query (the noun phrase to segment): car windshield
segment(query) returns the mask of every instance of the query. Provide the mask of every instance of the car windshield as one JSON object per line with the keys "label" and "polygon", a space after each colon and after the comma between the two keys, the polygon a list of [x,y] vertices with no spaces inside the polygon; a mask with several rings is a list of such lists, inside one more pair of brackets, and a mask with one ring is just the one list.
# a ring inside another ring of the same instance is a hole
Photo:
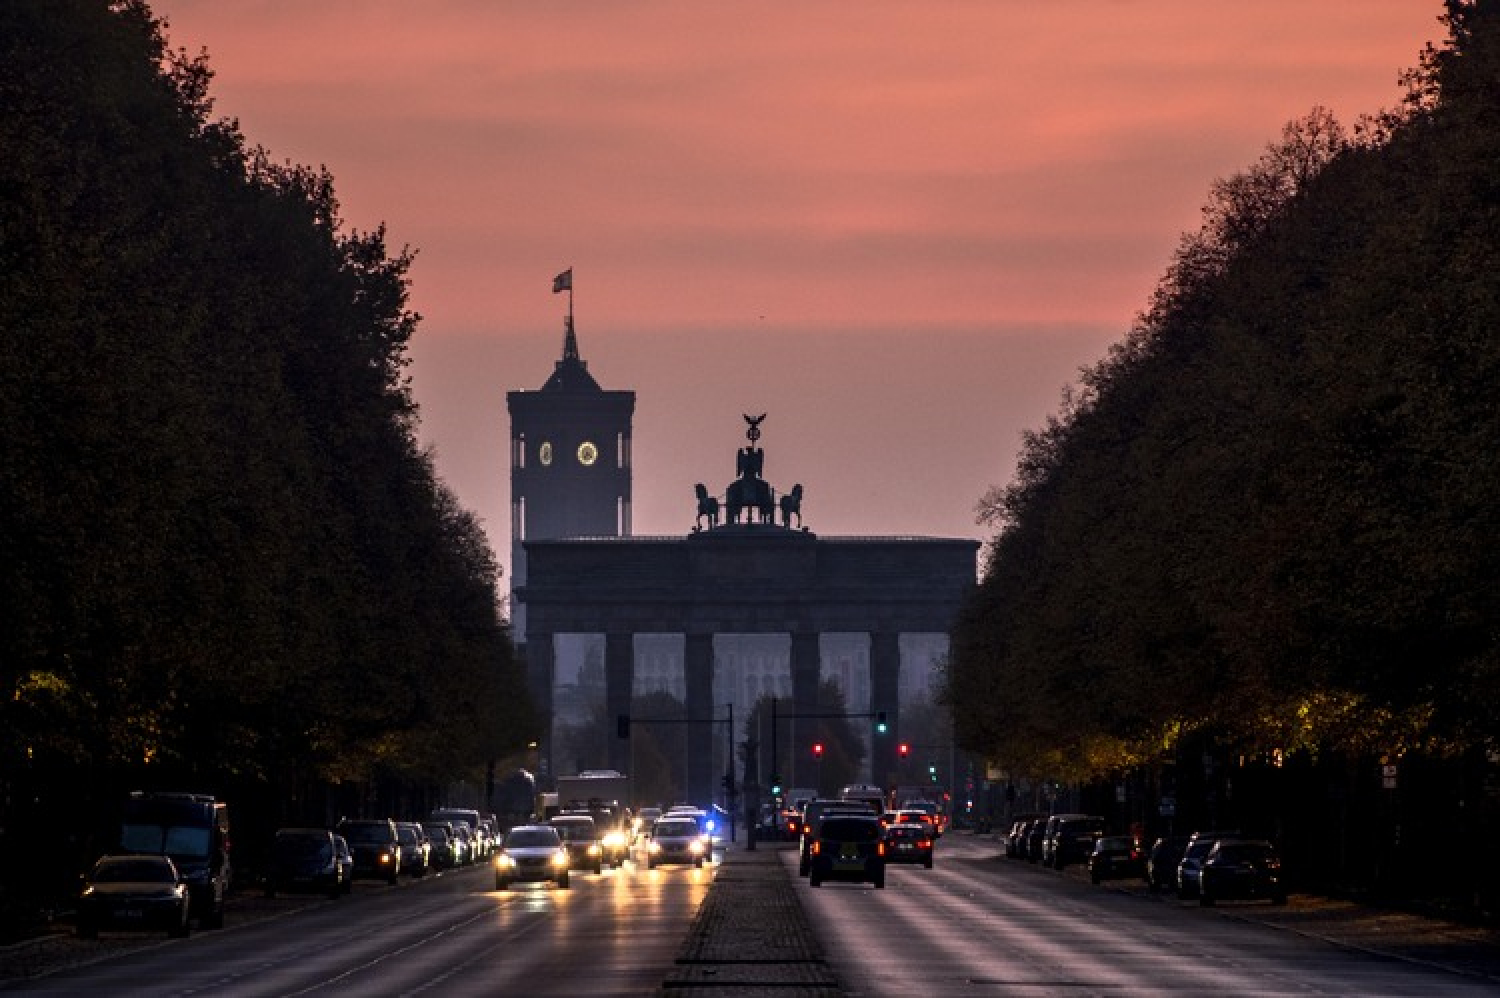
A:
{"label": "car windshield", "polygon": [[821,828],[822,837],[844,841],[865,842],[874,842],[880,837],[880,827],[878,822],[866,819],[831,816],[823,821]]}
{"label": "car windshield", "polygon": [[331,840],[327,835],[321,836],[306,834],[280,834],[275,838],[274,849],[277,856],[289,859],[315,858],[328,855],[332,850]]}
{"label": "car windshield", "polygon": [[559,837],[556,830],[539,828],[523,828],[514,830],[505,837],[505,848],[522,848],[555,847],[559,842]]}
{"label": "car windshield", "polygon": [[430,838],[435,841],[440,842],[447,842],[449,838],[448,829],[441,825],[426,825],[425,828]]}
{"label": "car windshield", "polygon": [[656,823],[654,833],[656,837],[693,836],[698,834],[698,828],[695,821],[661,820]]}
{"label": "car windshield", "polygon": [[1132,849],[1134,843],[1132,838],[1126,837],[1104,837],[1099,840],[1098,845],[1099,850],[1104,851],[1127,851]]}
{"label": "car windshield", "polygon": [[587,824],[579,823],[568,823],[555,826],[561,838],[566,841],[582,841],[591,840],[596,837],[594,827],[591,822]]}
{"label": "car windshield", "polygon": [[152,824],[124,824],[121,831],[121,848],[126,851],[148,853],[158,853],[181,857],[203,858],[208,856],[210,843],[210,829],[205,826],[160,825]]}
{"label": "car windshield", "polygon": [[887,835],[893,839],[915,839],[924,837],[926,833],[924,828],[915,824],[899,824],[889,827]]}
{"label": "car windshield", "polygon": [[390,841],[390,827],[381,823],[344,825],[342,832],[348,842],[355,844],[382,843]]}
{"label": "car windshield", "polygon": [[94,883],[176,883],[173,868],[168,863],[147,859],[121,860],[101,862],[95,869],[91,878]]}
{"label": "car windshield", "polygon": [[1237,863],[1259,861],[1275,855],[1270,845],[1254,843],[1232,843],[1221,845],[1216,854],[1216,861],[1220,861]]}

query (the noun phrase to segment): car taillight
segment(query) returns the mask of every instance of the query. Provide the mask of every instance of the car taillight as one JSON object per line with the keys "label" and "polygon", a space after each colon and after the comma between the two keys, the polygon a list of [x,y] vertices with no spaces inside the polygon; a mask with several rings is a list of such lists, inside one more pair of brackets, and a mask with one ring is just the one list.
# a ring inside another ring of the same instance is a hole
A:
{"label": "car taillight", "polygon": [[923,839],[917,841],[917,848],[924,849],[931,848],[932,846],[931,840]]}
{"label": "car taillight", "polygon": [[877,855],[881,856],[885,856],[885,844],[883,841],[877,843]]}
{"label": "car taillight", "polygon": [[810,854],[815,855],[819,854],[820,850],[820,843],[816,841],[811,843],[810,850]]}

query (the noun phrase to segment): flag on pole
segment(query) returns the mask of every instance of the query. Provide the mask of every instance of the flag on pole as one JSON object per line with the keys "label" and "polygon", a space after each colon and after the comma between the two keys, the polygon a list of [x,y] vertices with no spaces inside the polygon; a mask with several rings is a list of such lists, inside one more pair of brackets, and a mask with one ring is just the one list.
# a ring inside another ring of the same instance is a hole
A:
{"label": "flag on pole", "polygon": [[552,289],[553,293],[572,290],[572,270],[570,268],[556,275],[554,279]]}

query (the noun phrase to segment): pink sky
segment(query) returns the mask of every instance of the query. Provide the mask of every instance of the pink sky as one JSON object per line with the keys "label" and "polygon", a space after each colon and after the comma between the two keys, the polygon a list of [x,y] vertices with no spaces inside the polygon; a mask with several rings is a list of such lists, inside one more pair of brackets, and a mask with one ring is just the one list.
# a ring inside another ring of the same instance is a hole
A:
{"label": "pink sky", "polygon": [[682,0],[422,0],[156,0],[176,46],[209,52],[218,114],[238,118],[248,140],[289,161],[329,167],[350,227],[386,224],[393,247],[414,247],[413,305],[425,318],[412,349],[414,386],[440,475],[484,521],[502,562],[509,562],[506,390],[540,388],[560,352],[566,297],[549,293],[553,274],[573,266],[581,352],[603,387],[636,389],[635,532],[683,534],[693,525],[693,483],[723,490],[745,427],[739,413],[765,411],[766,476],[780,489],[803,482],[808,527],[822,534],[930,534],[984,538],[972,511],[987,487],[1010,480],[1021,435],[1056,410],[1061,390],[1127,330],[1201,210],[1212,181],[1248,167],[1287,122],[1322,104],[1346,122],[1398,103],[1398,76],[1441,31],[1439,0],[859,0],[737,4]]}

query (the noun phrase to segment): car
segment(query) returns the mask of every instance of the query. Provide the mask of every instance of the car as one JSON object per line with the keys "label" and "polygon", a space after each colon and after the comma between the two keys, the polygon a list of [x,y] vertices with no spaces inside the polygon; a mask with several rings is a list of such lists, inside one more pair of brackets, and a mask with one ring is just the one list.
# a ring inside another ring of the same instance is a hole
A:
{"label": "car", "polygon": [[334,833],[326,829],[306,827],[280,828],[274,835],[265,887],[266,896],[273,897],[278,893],[307,892],[322,892],[335,899],[345,892],[350,871],[340,863]]}
{"label": "car", "polygon": [[570,885],[570,859],[557,828],[549,824],[516,826],[506,833],[492,860],[496,891],[508,889],[515,882],[552,882],[558,889],[567,889]]}
{"label": "car", "polygon": [[635,839],[639,839],[649,834],[653,823],[662,816],[663,811],[660,807],[650,806],[645,806],[638,809],[633,818],[633,830]]}
{"label": "car", "polygon": [[1024,846],[1022,856],[1030,863],[1038,863],[1042,861],[1043,855],[1043,846],[1047,825],[1049,820],[1048,816],[1041,816],[1029,823],[1024,834]]}
{"label": "car", "polygon": [[80,938],[96,938],[101,927],[166,930],[170,936],[181,937],[189,935],[190,891],[172,860],[166,855],[107,855],[97,862],[88,876],[77,902],[75,930]]}
{"label": "car", "polygon": [[811,846],[816,839],[817,829],[824,816],[831,813],[860,815],[874,817],[868,806],[859,802],[852,802],[840,799],[828,799],[820,798],[808,801],[803,810],[800,823],[799,852],[799,876],[808,876],[810,869]]}
{"label": "car", "polygon": [[1025,858],[1024,837],[1031,822],[1045,816],[1039,813],[1032,812],[1019,814],[1015,816],[1004,839],[1005,845],[1005,855],[1009,858]]}
{"label": "car", "polygon": [[414,877],[424,877],[431,869],[431,846],[427,833],[418,822],[395,822],[401,850],[401,870]]}
{"label": "car", "polygon": [[401,868],[401,850],[395,823],[389,819],[346,819],[339,824],[338,831],[348,842],[354,861],[354,876],[384,880],[391,884],[396,884]]}
{"label": "car", "polygon": [[454,854],[454,862],[456,866],[466,866],[475,862],[477,858],[477,846],[472,829],[466,823],[459,821],[451,822],[452,836],[452,846]]}
{"label": "car", "polygon": [[1147,857],[1145,869],[1145,878],[1150,891],[1176,890],[1177,882],[1177,870],[1187,846],[1191,839],[1189,835],[1159,836],[1155,841]]}
{"label": "car", "polygon": [[1060,870],[1073,863],[1086,862],[1093,851],[1095,842],[1104,832],[1105,819],[1099,816],[1069,815],[1061,818],[1053,828],[1049,858],[1051,867]]}
{"label": "car", "polygon": [[935,815],[923,809],[911,809],[903,808],[890,814],[886,822],[887,826],[905,823],[913,823],[923,825],[933,838],[939,837],[940,833]]}
{"label": "car", "polygon": [[603,871],[603,850],[597,828],[591,815],[560,814],[550,819],[549,824],[556,829],[568,853],[570,869],[588,869],[597,874]]}
{"label": "car", "polygon": [[1287,904],[1287,892],[1277,851],[1269,841],[1246,839],[1221,839],[1216,842],[1203,861],[1199,875],[1198,899],[1201,905],[1212,906],[1219,900],[1234,899],[1268,899],[1275,905]]}
{"label": "car", "polygon": [[815,888],[830,880],[868,882],[878,889],[885,887],[886,850],[880,822],[874,814],[867,812],[863,814],[839,813],[825,814],[819,822],[810,846],[809,885]]}
{"label": "car", "polygon": [[1202,864],[1217,843],[1223,840],[1218,834],[1209,834],[1195,833],[1185,848],[1182,858],[1178,865],[1176,882],[1177,896],[1184,900],[1198,897],[1200,889]]}
{"label": "car", "polygon": [[936,836],[941,837],[945,830],[945,818],[939,805],[934,801],[926,799],[910,799],[902,801],[898,809],[900,811],[919,811],[929,816]]}
{"label": "car", "polygon": [[421,824],[428,837],[430,849],[430,859],[433,869],[453,869],[457,864],[453,838],[452,827],[449,823],[428,821]]}
{"label": "car", "polygon": [[344,836],[334,833],[333,838],[335,849],[336,861],[340,869],[340,874],[344,893],[349,893],[352,888],[354,862],[351,850]]}
{"label": "car", "polygon": [[477,836],[481,819],[480,812],[473,808],[447,807],[438,807],[429,814],[428,821],[447,822],[457,836],[464,836],[464,830],[460,828],[461,824],[468,832],[464,838],[465,846],[462,851],[465,855],[459,857],[459,865],[475,862],[480,858],[479,851],[483,845]]}
{"label": "car", "polygon": [[1103,836],[1097,839],[1087,861],[1091,883],[1099,884],[1106,880],[1140,878],[1144,875],[1145,862],[1139,843],[1132,835],[1119,836]]}
{"label": "car", "polygon": [[922,822],[896,822],[885,828],[885,854],[887,863],[919,863],[930,870],[933,865],[935,832],[930,825]]}
{"label": "car", "polygon": [[646,844],[648,870],[667,863],[690,864],[700,869],[711,847],[704,836],[698,820],[690,815],[669,814],[657,819]]}

